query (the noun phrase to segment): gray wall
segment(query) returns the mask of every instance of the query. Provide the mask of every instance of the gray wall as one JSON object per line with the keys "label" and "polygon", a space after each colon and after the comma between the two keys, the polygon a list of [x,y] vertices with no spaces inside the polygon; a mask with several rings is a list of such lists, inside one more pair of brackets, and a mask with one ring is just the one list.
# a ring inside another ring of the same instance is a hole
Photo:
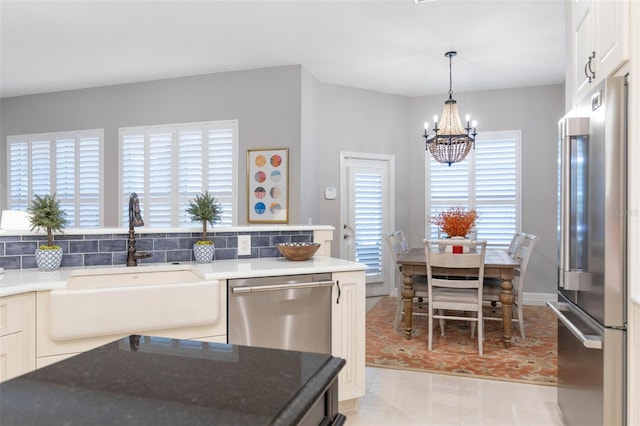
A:
{"label": "gray wall", "polygon": [[301,133],[301,173],[299,177],[300,185],[300,217],[303,224],[322,224],[319,213],[319,203],[322,191],[318,181],[322,166],[317,160],[319,155],[320,149],[319,137],[320,127],[318,116],[320,82],[311,74],[303,68],[302,73]]}
{"label": "gray wall", "polygon": [[[38,133],[85,129],[105,128],[105,176],[111,176],[118,167],[118,128],[132,126],[233,119],[239,120],[238,179],[239,184],[238,225],[247,224],[246,181],[246,150],[252,148],[289,148],[291,175],[299,177],[301,121],[301,66],[282,67],[215,74],[35,95],[1,99],[0,104],[0,164],[6,164],[6,141],[8,135]],[[105,226],[118,226],[118,178],[105,178]],[[6,208],[6,191],[7,177],[3,166],[0,178],[0,210]],[[298,179],[290,179],[290,200],[300,200],[300,183]],[[299,203],[292,203],[293,208],[290,212],[290,223],[300,223]]]}
{"label": "gray wall", "polygon": [[[410,196],[410,177],[414,172],[407,167],[408,162],[410,139],[408,129],[410,115],[409,98],[335,85],[321,84],[318,93],[319,143],[321,147],[313,160],[320,165],[317,190],[321,192],[322,188],[330,186],[340,190],[340,172],[339,155],[341,151],[361,153],[394,154],[396,161],[396,203],[405,202]],[[332,246],[332,256],[339,256],[341,232],[339,194],[335,200],[325,200],[319,192],[319,223],[332,225],[337,229]],[[408,230],[408,213],[406,209],[396,206],[395,213],[397,224]]]}
{"label": "gray wall", "polygon": [[[238,182],[238,225],[246,224],[246,149],[288,147],[290,151],[290,224],[326,224],[336,227],[332,255],[339,255],[340,217],[339,194],[337,200],[325,200],[322,191],[327,186],[339,188],[339,155],[341,151],[396,155],[396,228],[406,230],[412,246],[421,244],[425,228],[425,183],[423,122],[441,111],[446,95],[411,98],[322,83],[299,65],[264,69],[224,73],[4,99],[0,100],[0,165],[6,162],[6,139],[7,135],[95,128],[105,128],[105,170],[117,170],[118,146],[118,128],[128,126],[230,119],[239,119]],[[555,293],[556,249],[556,123],[564,112],[563,85],[547,86],[455,94],[463,115],[468,111],[479,121],[479,130],[522,130],[523,177],[522,230],[540,236],[531,261],[527,292]],[[108,179],[105,185],[106,226],[117,226],[118,179]],[[0,209],[6,206],[6,173],[0,174]]]}

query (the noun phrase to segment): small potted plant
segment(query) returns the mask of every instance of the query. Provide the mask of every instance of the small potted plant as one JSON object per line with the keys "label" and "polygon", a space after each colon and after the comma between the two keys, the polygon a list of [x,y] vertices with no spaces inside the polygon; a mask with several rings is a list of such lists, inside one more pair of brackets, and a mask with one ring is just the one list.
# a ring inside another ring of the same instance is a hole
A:
{"label": "small potted plant", "polygon": [[60,208],[60,204],[55,194],[42,196],[36,195],[27,211],[32,231],[37,230],[46,229],[47,233],[47,245],[42,245],[36,249],[35,255],[38,268],[43,271],[50,271],[57,270],[60,266],[62,258],[62,250],[60,246],[53,244],[53,232],[60,232],[67,224],[66,213]]}
{"label": "small potted plant", "polygon": [[212,241],[207,240],[207,224],[213,225],[221,220],[222,208],[218,201],[206,191],[205,193],[195,197],[194,201],[190,201],[186,211],[190,216],[191,220],[201,222],[202,226],[202,238],[194,244],[193,250],[195,259],[197,263],[210,263],[213,259],[214,249],[214,245]]}

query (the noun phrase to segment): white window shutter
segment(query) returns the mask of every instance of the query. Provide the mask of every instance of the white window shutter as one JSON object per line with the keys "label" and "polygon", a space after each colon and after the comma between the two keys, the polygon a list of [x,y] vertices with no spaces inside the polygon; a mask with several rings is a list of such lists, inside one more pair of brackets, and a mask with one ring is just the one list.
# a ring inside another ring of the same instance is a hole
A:
{"label": "white window shutter", "polygon": [[210,192],[221,204],[222,209],[221,226],[231,226],[233,223],[233,212],[235,180],[233,158],[234,160],[235,133],[234,129],[226,128],[210,128],[208,132],[208,188]]}
{"label": "white window shutter", "polygon": [[356,261],[367,265],[366,276],[382,276],[382,226],[383,220],[382,216],[383,208],[382,202],[383,180],[381,175],[372,173],[364,173],[358,172],[355,176],[355,229]]}
{"label": "white window shutter", "polygon": [[9,209],[14,210],[25,210],[30,200],[29,171],[30,166],[29,153],[29,144],[27,138],[23,137],[8,137],[9,147],[9,157],[8,161],[9,165]]}
{"label": "white window shutter", "polygon": [[223,212],[221,225],[231,226],[234,220],[235,196],[235,183],[234,172],[237,126],[236,121],[220,121],[121,129],[121,163],[123,179],[121,193],[123,198],[122,209],[122,224],[128,224],[128,200],[131,192],[136,192],[139,196],[146,227],[188,227],[199,226],[192,222],[186,211],[189,201],[207,190],[222,204]]}
{"label": "white window shutter", "polygon": [[[513,235],[518,229],[520,214],[520,131],[501,131],[499,132],[483,132],[478,135],[475,148],[464,161],[450,165],[437,163],[427,151],[427,214],[431,217],[446,209],[459,206],[478,210],[478,221],[476,227],[477,238],[487,240],[492,247],[507,248]],[[434,225],[428,224],[430,238],[438,238],[438,228]]]}
{"label": "white window shutter", "polygon": [[69,227],[98,227],[103,225],[102,218],[101,176],[103,129],[85,130],[59,133],[13,136],[8,137],[9,151],[9,208],[25,210],[35,195],[41,196],[55,193],[60,202],[60,206],[65,212]]}
{"label": "white window shutter", "polygon": [[31,146],[31,188],[33,195],[43,196],[52,193],[51,176],[51,153],[52,140],[41,140],[32,141]]}

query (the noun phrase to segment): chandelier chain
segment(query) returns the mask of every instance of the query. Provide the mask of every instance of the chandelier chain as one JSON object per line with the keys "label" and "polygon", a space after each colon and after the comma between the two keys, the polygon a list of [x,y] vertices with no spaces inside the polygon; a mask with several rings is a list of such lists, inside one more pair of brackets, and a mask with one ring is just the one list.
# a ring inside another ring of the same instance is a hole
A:
{"label": "chandelier chain", "polygon": [[449,99],[452,99],[452,57],[454,55],[449,55],[449,77],[450,81],[449,90],[448,95],[449,93]]}

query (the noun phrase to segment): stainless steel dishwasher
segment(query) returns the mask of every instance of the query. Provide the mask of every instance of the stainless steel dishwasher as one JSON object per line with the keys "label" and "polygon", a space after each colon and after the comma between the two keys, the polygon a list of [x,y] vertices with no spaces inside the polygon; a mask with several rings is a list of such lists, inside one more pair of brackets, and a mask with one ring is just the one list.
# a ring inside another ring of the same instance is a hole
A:
{"label": "stainless steel dishwasher", "polygon": [[331,353],[331,293],[333,284],[331,273],[312,274],[228,280],[228,343],[233,344],[322,353]]}

